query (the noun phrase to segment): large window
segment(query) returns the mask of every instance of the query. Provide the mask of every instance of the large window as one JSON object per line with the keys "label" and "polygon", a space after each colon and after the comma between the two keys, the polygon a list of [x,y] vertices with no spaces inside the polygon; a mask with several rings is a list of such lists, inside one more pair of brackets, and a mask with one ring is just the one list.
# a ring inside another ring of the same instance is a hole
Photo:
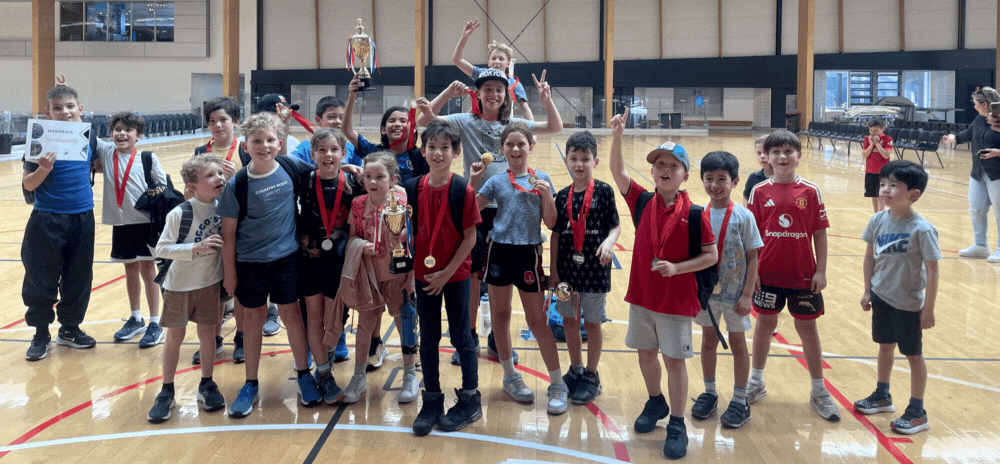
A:
{"label": "large window", "polygon": [[174,38],[174,2],[60,2],[60,41],[138,42],[172,42]]}

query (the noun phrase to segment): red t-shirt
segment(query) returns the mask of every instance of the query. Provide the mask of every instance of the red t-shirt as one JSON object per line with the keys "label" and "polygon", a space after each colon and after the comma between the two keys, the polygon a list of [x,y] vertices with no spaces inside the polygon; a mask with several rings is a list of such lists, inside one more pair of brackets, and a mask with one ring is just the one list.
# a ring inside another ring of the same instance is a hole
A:
{"label": "red t-shirt", "polygon": [[[447,210],[442,207],[448,196],[449,185],[428,188],[430,209],[421,203],[417,203],[419,208],[418,224],[413,224],[416,230],[415,243],[414,275],[416,279],[426,282],[423,276],[428,273],[438,271],[446,267],[457,251],[463,239],[464,231],[456,231],[450,212],[451,208],[464,206],[449,204]],[[474,227],[482,222],[474,190],[468,184],[466,188],[463,216],[463,229]],[[471,253],[466,255],[462,263],[448,282],[459,282],[469,277],[471,266]],[[441,228],[437,235],[433,251],[429,250],[434,225],[442,213]],[[435,256],[436,264],[430,270],[425,266],[424,259],[429,255]],[[419,198],[409,200],[413,202],[419,202]],[[423,192],[418,192],[418,197]]]}
{"label": "red t-shirt", "polygon": [[[697,293],[697,284],[694,273],[687,273],[666,277],[651,269],[654,252],[653,239],[650,232],[650,224],[655,206],[658,213],[655,224],[664,225],[678,203],[689,194],[685,191],[679,191],[674,204],[667,208],[661,196],[657,194],[646,204],[635,235],[633,256],[628,289],[625,298],[626,302],[638,305],[655,312],[683,316],[694,317],[701,308]],[[679,223],[672,231],[659,231],[670,234],[659,253],[662,258],[673,263],[678,263],[691,259],[688,255],[688,225],[689,213],[684,211]],[[640,195],[647,190],[633,180],[625,199],[633,216]],[[710,218],[707,210],[702,213],[702,245],[715,244],[715,237],[712,230]]]}
{"label": "red t-shirt", "polygon": [[830,227],[820,192],[816,185],[799,177],[794,183],[777,183],[769,179],[757,185],[751,192],[747,208],[754,214],[764,245],[760,253],[758,273],[762,284],[789,289],[810,289],[812,278],[816,271],[816,263],[813,251],[812,237],[815,232]]}
{"label": "red t-shirt", "polygon": [[[866,160],[866,173],[870,173],[879,174],[881,170],[890,160],[890,158],[884,157],[878,150],[873,148],[870,154]],[[884,134],[880,136],[881,146],[887,153],[891,155],[893,151],[893,142],[890,136]],[[870,140],[870,136],[865,136],[862,145],[862,149],[865,150],[871,145]]]}

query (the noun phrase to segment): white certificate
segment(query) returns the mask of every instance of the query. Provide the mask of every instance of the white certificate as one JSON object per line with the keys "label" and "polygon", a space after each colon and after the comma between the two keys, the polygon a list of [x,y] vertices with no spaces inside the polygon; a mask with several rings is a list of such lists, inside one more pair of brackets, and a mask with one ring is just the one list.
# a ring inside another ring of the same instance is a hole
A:
{"label": "white certificate", "polygon": [[87,123],[68,122],[36,119],[29,119],[27,124],[28,132],[28,138],[26,145],[25,160],[35,162],[45,153],[52,152],[56,154],[56,159],[66,161],[89,161],[89,148],[91,124]]}

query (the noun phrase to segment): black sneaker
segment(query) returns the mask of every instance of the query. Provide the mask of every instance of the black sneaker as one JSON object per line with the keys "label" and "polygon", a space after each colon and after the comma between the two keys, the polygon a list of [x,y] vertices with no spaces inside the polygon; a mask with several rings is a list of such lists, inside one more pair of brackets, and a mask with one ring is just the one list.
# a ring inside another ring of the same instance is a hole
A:
{"label": "black sneaker", "polygon": [[656,397],[652,397],[648,399],[641,414],[636,420],[634,424],[635,431],[639,433],[647,433],[653,431],[656,427],[657,421],[666,418],[669,414],[670,409],[662,393]]}
{"label": "black sneaker", "polygon": [[667,436],[663,450],[665,456],[669,459],[674,460],[679,459],[685,456],[688,443],[688,438],[686,432],[686,427],[683,422],[677,423],[671,421],[667,427]]}
{"label": "black sneaker", "polygon": [[895,408],[892,401],[891,394],[886,394],[876,391],[867,397],[854,403],[855,410],[867,415],[884,412],[894,412]]}
{"label": "black sneaker", "polygon": [[890,423],[890,428],[897,433],[910,435],[929,429],[929,424],[927,415],[925,410],[919,410],[908,406],[905,410],[903,416],[894,420]]}
{"label": "black sneaker", "polygon": [[434,426],[438,424],[444,413],[444,395],[440,392],[429,392],[425,390],[422,393],[423,403],[419,412],[413,423],[412,428],[414,432],[417,436],[424,436],[428,434],[433,430]]}
{"label": "black sneaker", "polygon": [[566,374],[562,376],[563,383],[567,386],[568,392],[568,396],[572,398],[582,379],[582,374],[576,372],[572,365],[571,365]]}
{"label": "black sneaker", "polygon": [[695,400],[692,408],[691,413],[694,418],[703,420],[708,418],[717,410],[718,400],[718,395],[714,393],[704,392]]}
{"label": "black sneaker", "polygon": [[233,362],[239,364],[245,362],[245,357],[243,343],[243,339],[242,334],[237,334],[234,339]]}
{"label": "black sneaker", "polygon": [[456,393],[458,397],[458,401],[444,416],[440,418],[438,425],[439,430],[446,432],[458,431],[466,427],[472,423],[482,418],[481,398],[481,394],[478,390],[471,394],[456,389]]}
{"label": "black sneaker", "polygon": [[198,401],[202,403],[204,411],[213,412],[225,408],[226,404],[224,397],[219,390],[217,385],[214,381],[210,381],[203,385],[199,386],[198,391]]}
{"label": "black sneaker", "polygon": [[[224,345],[222,336],[216,336],[216,352],[215,350],[216,357],[224,352]],[[200,349],[193,354],[192,359],[192,364],[197,365],[201,365]]]}
{"label": "black sneaker", "polygon": [[746,400],[733,397],[726,411],[720,416],[720,421],[724,427],[733,429],[742,427],[747,422],[751,419],[750,407]]}
{"label": "black sneaker", "polygon": [[77,327],[75,328],[68,328],[60,329],[57,339],[57,344],[79,349],[88,349],[96,346],[96,340]]}
{"label": "black sneaker", "polygon": [[49,336],[40,337],[37,335],[32,338],[30,346],[25,355],[26,360],[31,361],[37,361],[45,358],[49,352],[51,345],[51,337]]}
{"label": "black sneaker", "polygon": [[[495,359],[500,360],[497,350],[493,332],[491,331],[488,336],[487,349],[487,355]],[[516,351],[512,347],[511,351],[512,357],[514,364],[519,364],[519,357]]]}
{"label": "black sneaker", "polygon": [[173,392],[163,390],[155,397],[154,404],[147,417],[148,421],[155,424],[161,423],[167,420],[171,417],[171,410],[174,406],[174,396]]}
{"label": "black sneaker", "polygon": [[571,397],[572,403],[578,405],[586,404],[592,402],[603,391],[598,372],[596,371],[585,370],[581,377],[576,390]]}

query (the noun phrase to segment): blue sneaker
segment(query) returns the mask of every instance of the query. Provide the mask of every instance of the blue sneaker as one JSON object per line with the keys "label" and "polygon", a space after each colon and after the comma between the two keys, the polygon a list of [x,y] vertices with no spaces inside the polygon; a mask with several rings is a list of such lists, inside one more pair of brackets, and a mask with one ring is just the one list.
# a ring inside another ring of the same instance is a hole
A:
{"label": "blue sneaker", "polygon": [[310,407],[318,405],[322,399],[322,397],[317,386],[316,379],[311,373],[298,378],[297,382],[300,395],[300,401],[303,406]]}
{"label": "blue sneaker", "polygon": [[230,417],[237,418],[244,418],[252,412],[254,403],[259,401],[258,393],[260,387],[256,387],[249,383],[246,383],[239,391],[237,397],[230,407],[229,413]]}
{"label": "blue sneaker", "polygon": [[117,331],[114,335],[114,339],[118,342],[128,340],[141,333],[144,333],[146,329],[143,319],[136,319],[135,317],[131,317],[125,321],[125,323],[122,328]]}
{"label": "blue sneaker", "polygon": [[316,376],[316,382],[324,402],[329,405],[335,404],[341,401],[345,395],[344,391],[339,387],[331,373],[320,374],[317,371]]}
{"label": "blue sneaker", "polygon": [[156,322],[150,322],[143,337],[139,342],[139,348],[147,348],[155,346],[163,342],[165,338],[165,332]]}
{"label": "blue sneaker", "polygon": [[349,360],[349,353],[348,349],[346,345],[346,332],[342,332],[342,334],[339,340],[335,350],[335,354],[333,358],[334,363],[340,363]]}

